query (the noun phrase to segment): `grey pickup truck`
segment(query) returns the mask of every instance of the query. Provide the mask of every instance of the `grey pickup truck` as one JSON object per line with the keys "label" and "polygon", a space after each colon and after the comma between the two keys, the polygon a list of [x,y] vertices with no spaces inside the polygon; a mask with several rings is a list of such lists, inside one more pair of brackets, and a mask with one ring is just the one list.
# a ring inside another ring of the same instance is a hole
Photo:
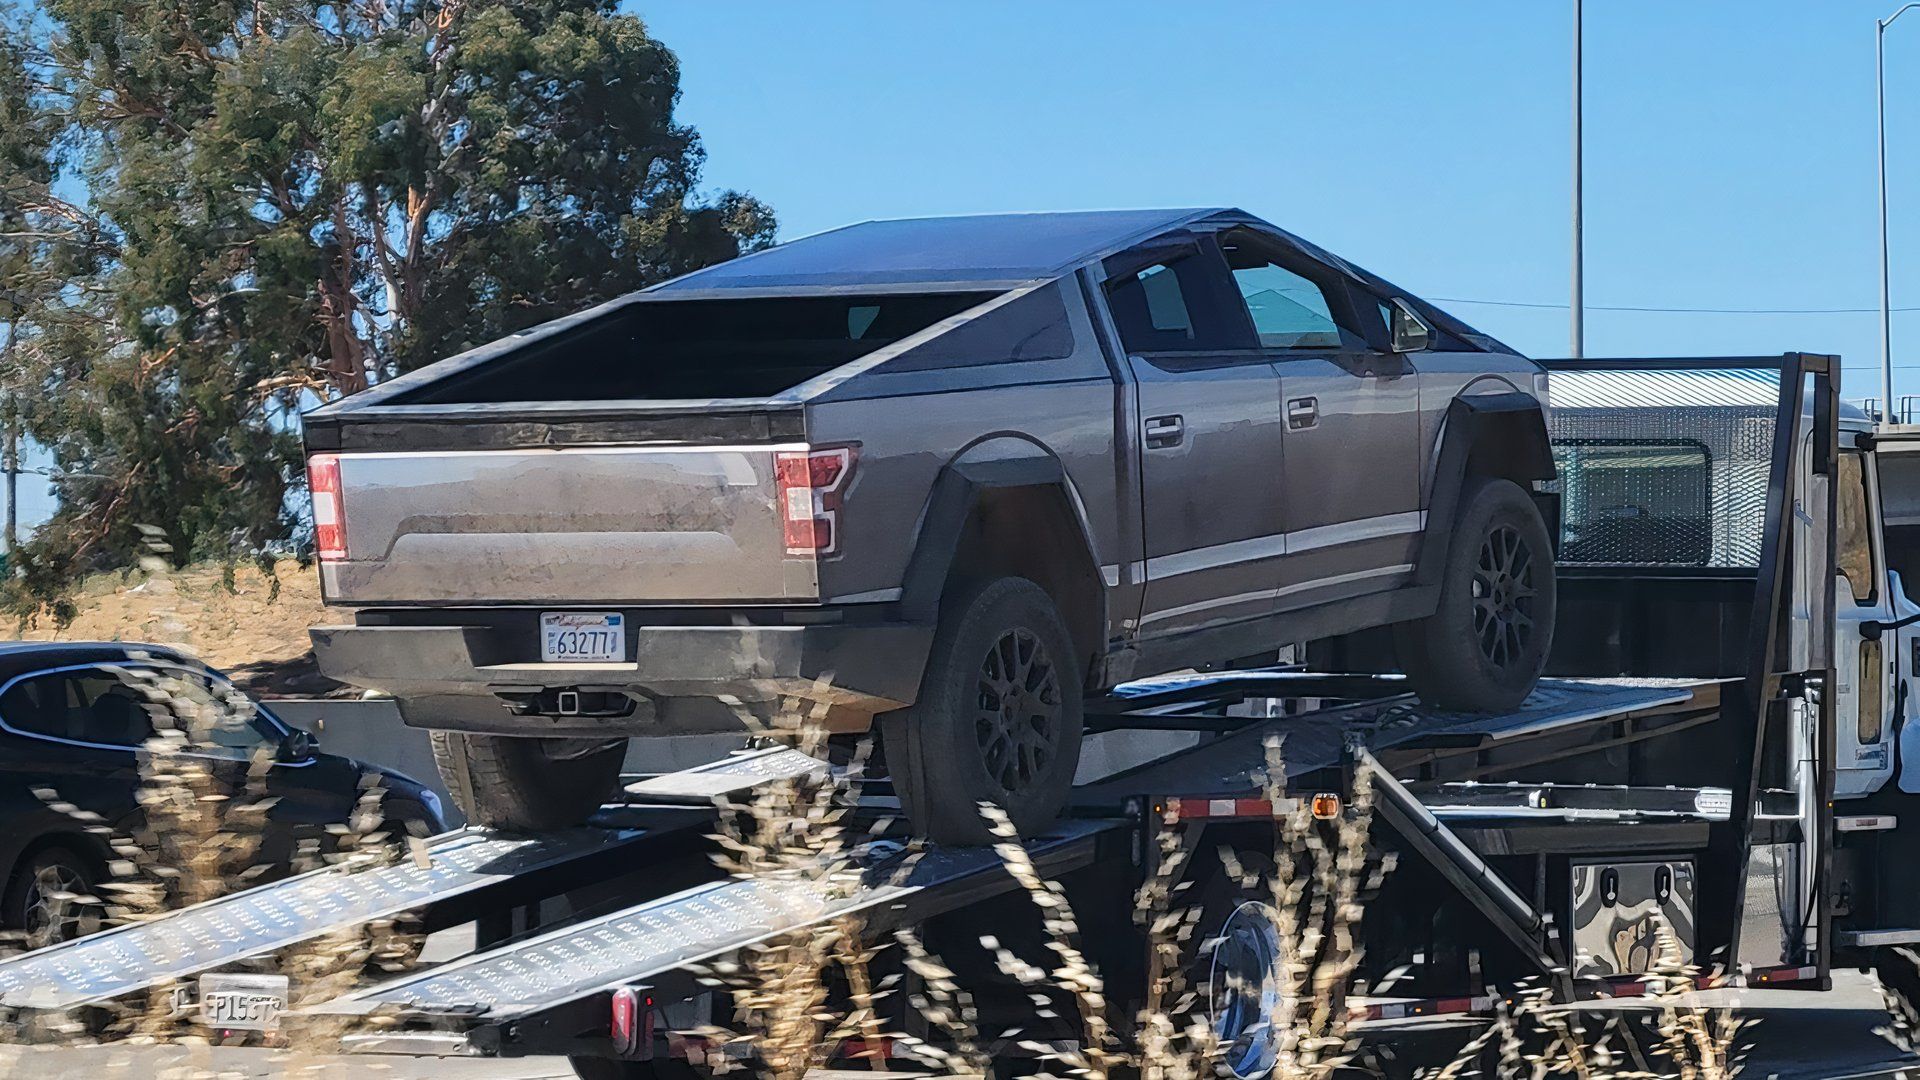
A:
{"label": "grey pickup truck", "polygon": [[449,788],[472,821],[547,828],[580,820],[612,792],[628,738],[819,722],[835,734],[878,730],[886,768],[913,824],[935,840],[978,840],[981,800],[1000,804],[1022,830],[1042,828],[1057,814],[1076,774],[1086,696],[1153,673],[1273,657],[1285,644],[1385,640],[1422,696],[1457,709],[1510,708],[1530,691],[1548,651],[1555,609],[1552,539],[1546,376],[1536,364],[1401,289],[1240,210],[1185,209],[938,218],[855,224],[702,270],[456,356],[309,413],[305,430],[321,581],[342,622],[311,631],[319,664],[330,677],[395,696],[407,724],[430,729]]}

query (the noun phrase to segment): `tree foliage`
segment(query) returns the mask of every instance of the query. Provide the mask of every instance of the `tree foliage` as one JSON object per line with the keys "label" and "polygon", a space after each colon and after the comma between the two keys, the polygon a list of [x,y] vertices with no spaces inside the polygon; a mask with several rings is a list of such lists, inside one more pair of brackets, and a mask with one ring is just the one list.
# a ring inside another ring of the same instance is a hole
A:
{"label": "tree foliage", "polygon": [[43,0],[35,22],[14,19],[12,53],[0,54],[0,105],[34,121],[0,135],[0,192],[39,191],[36,213],[55,225],[30,262],[56,285],[38,290],[22,318],[18,371],[35,386],[22,400],[29,430],[54,456],[60,509],[23,553],[27,566],[51,582],[83,567],[125,565],[154,544],[171,560],[266,548],[292,536],[288,489],[298,483],[298,410],[585,305],[771,242],[769,209],[736,191],[702,196],[699,136],[674,118],[680,76],[676,56],[609,0],[484,0],[316,2],[305,0]]}

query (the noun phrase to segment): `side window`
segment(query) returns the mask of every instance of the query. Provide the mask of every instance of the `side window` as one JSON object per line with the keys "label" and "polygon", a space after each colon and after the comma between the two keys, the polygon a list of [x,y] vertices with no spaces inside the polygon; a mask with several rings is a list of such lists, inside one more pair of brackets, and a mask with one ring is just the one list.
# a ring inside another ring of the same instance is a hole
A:
{"label": "side window", "polygon": [[1130,353],[1234,350],[1254,347],[1244,319],[1236,309],[1230,280],[1216,250],[1209,245],[1196,252],[1156,262],[1108,281],[1108,302],[1126,350]]}
{"label": "side window", "polygon": [[139,747],[153,737],[154,729],[140,690],[124,682],[118,675],[102,669],[41,674],[18,682],[0,698],[0,719],[23,733],[73,741],[131,748]]}
{"label": "side window", "polygon": [[1839,570],[1847,578],[1854,601],[1861,604],[1871,604],[1877,599],[1877,583],[1872,548],[1872,533],[1864,454],[1857,452],[1843,452],[1839,456],[1836,480],[1836,557]]}
{"label": "side window", "polygon": [[26,734],[63,739],[79,739],[73,724],[81,709],[74,682],[65,672],[26,677],[13,684],[0,698],[0,717],[9,727]]}
{"label": "side window", "polygon": [[1318,284],[1277,264],[1263,261],[1249,266],[1235,266],[1232,273],[1240,295],[1247,308],[1262,347],[1279,349],[1358,350],[1366,348],[1364,336],[1338,323],[1325,291]]}

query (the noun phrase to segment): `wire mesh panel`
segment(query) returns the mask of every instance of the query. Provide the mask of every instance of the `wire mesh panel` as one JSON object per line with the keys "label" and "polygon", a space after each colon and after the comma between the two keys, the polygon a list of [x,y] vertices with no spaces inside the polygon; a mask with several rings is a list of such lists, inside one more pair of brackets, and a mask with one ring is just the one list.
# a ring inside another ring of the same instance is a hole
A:
{"label": "wire mesh panel", "polygon": [[1754,568],[1760,561],[1780,390],[1778,369],[1730,369],[1556,370],[1552,376],[1550,432],[1559,479],[1552,488],[1561,494],[1561,564]]}

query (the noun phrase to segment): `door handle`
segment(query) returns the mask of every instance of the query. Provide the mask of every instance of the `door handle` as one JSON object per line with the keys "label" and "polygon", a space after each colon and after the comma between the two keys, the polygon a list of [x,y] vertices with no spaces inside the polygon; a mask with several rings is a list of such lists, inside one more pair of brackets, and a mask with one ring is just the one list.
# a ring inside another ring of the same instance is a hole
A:
{"label": "door handle", "polygon": [[1154,449],[1166,448],[1180,445],[1184,437],[1184,424],[1182,416],[1178,414],[1146,418],[1144,425],[1145,440],[1147,448]]}
{"label": "door handle", "polygon": [[1318,420],[1318,408],[1317,397],[1308,397],[1292,399],[1287,402],[1287,421],[1289,430],[1301,430],[1316,427]]}

